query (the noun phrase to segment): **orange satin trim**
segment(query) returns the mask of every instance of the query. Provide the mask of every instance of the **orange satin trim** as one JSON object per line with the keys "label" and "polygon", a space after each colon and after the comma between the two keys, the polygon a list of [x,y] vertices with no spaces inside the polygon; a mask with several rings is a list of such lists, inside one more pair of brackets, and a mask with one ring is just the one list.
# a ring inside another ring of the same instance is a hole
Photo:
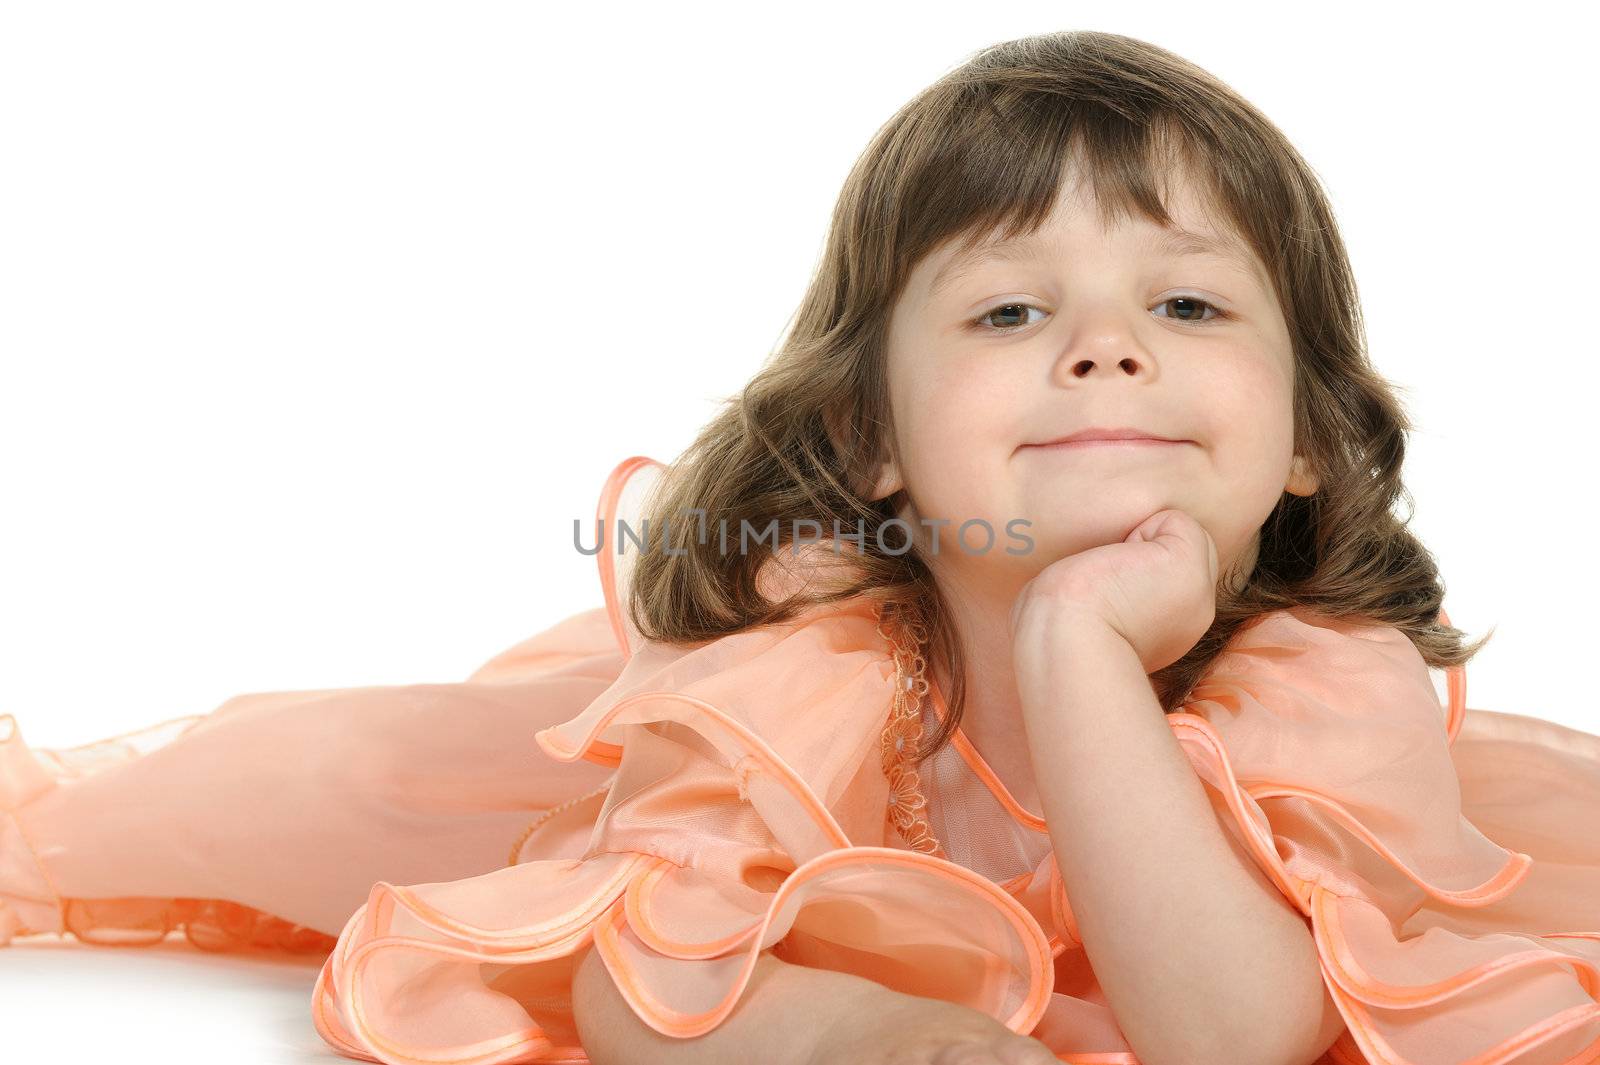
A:
{"label": "orange satin trim", "polygon": [[[998,776],[972,744],[958,724],[952,734],[951,743],[973,771],[1007,812],[1022,825],[1037,832],[1047,833],[1047,825],[1043,817],[1028,810],[1015,799]],[[932,705],[938,720],[942,723],[947,715],[947,707],[943,694],[934,678],[929,675],[929,692],[933,696]]]}
{"label": "orange satin trim", "polygon": [[[624,607],[620,600],[615,564],[616,552],[616,513],[621,495],[629,478],[638,471],[652,467],[665,468],[665,464],[646,456],[631,456],[618,464],[606,478],[596,510],[597,528],[611,530],[611,546],[609,550],[602,545],[596,556],[598,571],[607,614],[625,663],[633,653]],[[597,739],[583,754],[584,760],[609,768],[620,766],[622,750],[619,746]]]}
{"label": "orange satin trim", "polygon": [[[1600,967],[1579,958],[1537,947],[1476,965],[1429,985],[1409,988],[1382,982],[1367,972],[1345,945],[1346,938],[1334,901],[1345,897],[1314,884],[1311,891],[1315,930],[1320,933],[1323,941],[1319,945],[1330,976],[1351,993],[1360,992],[1363,1002],[1388,1008],[1403,1008],[1437,1003],[1507,971],[1538,965],[1556,965],[1572,969],[1584,990],[1593,997],[1600,999]],[[1587,1016],[1600,1016],[1600,1000],[1589,1007]]]}
{"label": "orange satin trim", "polygon": [[[1325,969],[1325,986],[1343,1015],[1352,1019],[1340,1041],[1349,1040],[1357,1045],[1366,1060],[1341,1056],[1336,1060],[1360,1065],[1427,1065],[1402,1056],[1380,1035],[1370,1012]],[[1556,1038],[1593,1020],[1600,1015],[1600,1004],[1581,1004],[1562,1011],[1530,1027],[1483,1053],[1458,1065],[1495,1065],[1508,1062],[1516,1055]],[[1600,1059],[1600,1039],[1581,1050],[1561,1065],[1590,1065]],[[1317,946],[1325,967],[1329,964],[1323,950],[1326,941],[1318,935]]]}
{"label": "orange satin trim", "polygon": [[698,1014],[686,1014],[670,1009],[633,981],[618,944],[618,919],[624,905],[614,902],[594,925],[594,943],[624,998],[642,1015],[648,1014],[664,1033],[688,1039],[714,1029],[735,1007],[757,963],[768,927],[792,894],[813,877],[841,866],[866,861],[918,867],[982,894],[1010,921],[1027,950],[1030,975],[1028,997],[1004,1023],[1015,1032],[1030,1032],[1043,1016],[1053,991],[1054,971],[1045,935],[1022,904],[987,879],[959,865],[918,852],[894,848],[851,846],[819,855],[796,868],[777,889],[757,927],[744,966],[733,981],[734,991],[717,1006]]}
{"label": "orange satin trim", "polygon": [[744,748],[746,758],[753,761],[784,786],[810,816],[832,845],[840,848],[852,846],[849,839],[832,815],[791,768],[759,737],[718,707],[692,696],[668,690],[655,690],[636,693],[619,701],[594,723],[587,735],[573,748],[567,748],[553,727],[535,733],[535,739],[546,752],[559,761],[570,762],[582,757],[589,747],[599,742],[596,737],[624,710],[653,699],[686,704],[720,726]]}
{"label": "orange satin trim", "polygon": [[599,575],[607,611],[625,660],[633,656],[624,611],[618,592],[615,560],[617,552],[616,511],[627,480],[637,471],[653,466],[664,469],[664,464],[647,456],[637,455],[625,459],[616,466],[608,476],[602,490],[596,513],[597,528],[611,530],[611,546],[609,550],[602,546],[597,555]]}
{"label": "orange satin trim", "polygon": [[[1043,817],[1028,810],[1018,802],[958,725],[951,741],[964,760],[1012,817],[1026,827],[1038,832],[1047,833],[1047,824]],[[1466,673],[1464,665],[1446,669],[1448,697],[1447,734],[1452,745],[1465,719]],[[935,712],[941,723],[947,715],[946,702],[937,682],[930,675],[929,685]],[[1451,625],[1447,614],[1441,606],[1439,616],[1442,624]]]}

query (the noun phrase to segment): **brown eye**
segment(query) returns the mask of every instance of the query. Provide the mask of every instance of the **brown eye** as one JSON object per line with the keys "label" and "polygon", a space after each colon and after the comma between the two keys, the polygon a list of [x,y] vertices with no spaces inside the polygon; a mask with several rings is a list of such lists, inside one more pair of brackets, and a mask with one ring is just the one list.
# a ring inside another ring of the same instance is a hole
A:
{"label": "brown eye", "polygon": [[[1041,310],[1036,306],[1018,302],[1012,302],[996,306],[986,311],[974,323],[986,331],[1000,333],[1014,332],[1032,323],[1026,321],[1028,310]],[[1019,317],[1023,318],[1021,322],[1015,321]]]}
{"label": "brown eye", "polygon": [[[1028,311],[1043,311],[1038,306],[1019,302],[1010,302],[993,306],[978,317],[972,324],[981,331],[998,334],[1017,332],[1033,323],[1028,320]],[[1180,295],[1163,300],[1158,307],[1174,307],[1174,313],[1162,315],[1184,324],[1205,325],[1231,316],[1212,302],[1195,296]]]}
{"label": "brown eye", "polygon": [[[1175,296],[1163,301],[1158,306],[1174,306],[1179,308],[1176,312],[1164,316],[1188,324],[1207,324],[1211,321],[1227,316],[1215,304],[1197,297],[1187,296]],[[1209,308],[1213,313],[1210,318],[1205,318],[1203,308]]]}

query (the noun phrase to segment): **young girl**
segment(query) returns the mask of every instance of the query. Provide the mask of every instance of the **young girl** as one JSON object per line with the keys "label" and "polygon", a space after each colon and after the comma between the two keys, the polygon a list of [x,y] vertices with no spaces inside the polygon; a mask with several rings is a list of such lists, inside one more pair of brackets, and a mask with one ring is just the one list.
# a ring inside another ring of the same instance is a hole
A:
{"label": "young girl", "polygon": [[[388,1063],[612,1062],[1568,1063],[1600,1061],[1600,738],[1530,717],[1466,708],[1463,666],[1479,648],[1449,624],[1434,560],[1394,514],[1409,422],[1367,357],[1351,271],[1324,193],[1279,131],[1225,85],[1167,51],[1114,34],[1064,32],[991,46],[912,100],[876,135],[841,193],[823,262],[783,348],[673,466],[631,457],[603,485],[596,533],[603,602],[494,657],[462,683],[242,694],[212,711],[70,750],[29,750],[11,717],[0,723],[0,936],[67,932],[88,943],[152,942],[177,928],[205,948],[301,950],[322,961],[311,1004],[316,1029],[341,1055]],[[1429,669],[1447,671],[1447,707]]]}

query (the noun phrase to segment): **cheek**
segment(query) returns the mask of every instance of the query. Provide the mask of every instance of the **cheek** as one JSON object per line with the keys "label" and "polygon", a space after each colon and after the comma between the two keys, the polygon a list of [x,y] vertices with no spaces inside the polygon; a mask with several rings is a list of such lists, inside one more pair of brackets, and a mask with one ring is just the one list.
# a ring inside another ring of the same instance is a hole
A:
{"label": "cheek", "polygon": [[1208,401],[1203,414],[1220,448],[1237,459],[1253,456],[1258,460],[1282,458],[1286,464],[1293,447],[1293,406],[1292,383],[1270,359],[1261,358],[1238,361],[1218,371],[1208,386]]}
{"label": "cheek", "polygon": [[1198,431],[1207,435],[1209,475],[1206,488],[1197,483],[1194,494],[1183,497],[1211,533],[1221,554],[1235,558],[1280,500],[1291,466],[1293,447],[1293,420],[1291,387],[1279,370],[1264,359],[1218,360],[1216,369],[1203,386],[1203,401],[1193,409],[1200,420]]}
{"label": "cheek", "polygon": [[1007,427],[1001,425],[996,413],[1016,408],[1013,403],[993,393],[993,389],[961,384],[948,378],[932,374],[904,388],[905,414],[899,426],[904,475],[917,511],[923,517],[948,519],[959,522],[976,516],[992,520],[992,512],[1002,508],[1003,500],[996,496],[995,461],[1004,454]]}
{"label": "cheek", "polygon": [[891,384],[898,418],[909,443],[950,463],[1005,442],[1014,432],[1011,413],[1022,409],[1018,395],[1026,383],[1016,371],[986,364],[982,359],[942,354],[934,348],[913,363],[901,364],[899,379]]}

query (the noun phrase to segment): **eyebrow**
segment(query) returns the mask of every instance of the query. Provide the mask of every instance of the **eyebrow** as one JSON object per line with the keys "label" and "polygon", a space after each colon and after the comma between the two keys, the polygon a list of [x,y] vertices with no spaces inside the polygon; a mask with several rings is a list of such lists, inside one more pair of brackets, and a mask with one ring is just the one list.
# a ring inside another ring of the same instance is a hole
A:
{"label": "eyebrow", "polygon": [[[1262,276],[1250,253],[1234,240],[1219,240],[1184,229],[1161,229],[1147,234],[1143,242],[1146,248],[1156,253],[1176,258],[1207,258],[1236,267],[1260,283]],[[1024,262],[1036,259],[1039,242],[1035,236],[1025,235],[1014,238],[987,242],[951,259],[936,274],[930,286],[930,296],[937,297],[947,287],[990,262]]]}

